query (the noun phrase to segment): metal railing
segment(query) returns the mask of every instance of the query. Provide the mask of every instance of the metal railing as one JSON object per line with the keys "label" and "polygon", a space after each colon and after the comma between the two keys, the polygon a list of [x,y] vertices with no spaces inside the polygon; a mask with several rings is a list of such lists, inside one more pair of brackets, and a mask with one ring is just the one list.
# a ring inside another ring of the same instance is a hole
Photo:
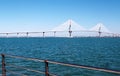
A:
{"label": "metal railing", "polygon": [[[2,58],[2,76],[6,76],[6,72],[11,72],[9,73],[17,74],[21,76],[27,76],[29,75],[22,74],[12,71],[11,71],[7,69],[6,70],[6,66],[15,67],[13,68],[23,69],[29,71],[38,73],[43,74],[45,74],[45,76],[58,76],[54,74],[51,74],[49,71],[49,63],[54,64],[65,66],[77,68],[88,69],[89,70],[100,71],[110,73],[116,74],[120,75],[120,71],[108,69],[95,67],[91,66],[80,65],[76,64],[71,64],[59,62],[46,60],[38,59],[34,58],[30,58],[18,56],[11,55],[5,54],[1,54]],[[35,61],[40,62],[44,62],[45,66],[45,71],[44,72],[42,71],[35,70],[27,68],[21,66],[11,65],[10,63],[10,65],[6,63],[5,58],[5,57],[9,57],[21,59]]]}

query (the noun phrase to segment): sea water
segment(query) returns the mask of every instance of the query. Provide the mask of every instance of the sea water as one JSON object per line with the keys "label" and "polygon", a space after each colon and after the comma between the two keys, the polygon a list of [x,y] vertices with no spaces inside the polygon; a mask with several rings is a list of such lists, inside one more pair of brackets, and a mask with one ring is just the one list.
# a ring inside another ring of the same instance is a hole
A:
{"label": "sea water", "polygon": [[[74,64],[91,66],[115,70],[120,71],[120,38],[104,38],[90,37],[72,38],[63,38],[58,37],[54,38],[34,38],[30,37],[32,38],[0,38],[0,53],[8,54],[13,55],[28,57],[41,59],[48,60],[57,61],[61,62]],[[58,76],[120,76],[120,75],[116,74],[103,72],[90,70],[79,68],[68,67],[66,66],[49,64],[49,72]],[[14,58],[8,58],[10,57],[6,58],[6,63],[9,64],[20,66],[36,70],[44,71],[44,63],[37,62],[33,61],[22,60]],[[10,67],[6,67],[7,69],[13,71],[17,73],[25,74],[29,76],[44,76],[44,74],[34,73],[36,72],[30,72],[23,69]],[[10,76],[20,76],[18,75],[17,75],[7,72],[7,75]]]}

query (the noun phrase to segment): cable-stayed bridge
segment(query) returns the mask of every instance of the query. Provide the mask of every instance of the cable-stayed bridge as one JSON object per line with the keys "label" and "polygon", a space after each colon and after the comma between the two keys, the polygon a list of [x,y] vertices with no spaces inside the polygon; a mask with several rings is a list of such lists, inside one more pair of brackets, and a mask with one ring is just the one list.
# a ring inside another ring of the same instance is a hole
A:
{"label": "cable-stayed bridge", "polygon": [[95,26],[90,29],[86,29],[78,24],[74,21],[73,20],[69,20],[60,25],[56,27],[49,31],[34,32],[10,32],[0,33],[0,37],[120,37],[120,34],[118,33],[113,33],[109,31],[107,27],[106,27],[101,23],[99,23]]}
{"label": "cable-stayed bridge", "polygon": [[0,33],[0,37],[120,37],[120,34],[116,33],[103,32],[99,31],[89,31],[85,30],[87,31],[50,31],[36,32],[10,32]]}

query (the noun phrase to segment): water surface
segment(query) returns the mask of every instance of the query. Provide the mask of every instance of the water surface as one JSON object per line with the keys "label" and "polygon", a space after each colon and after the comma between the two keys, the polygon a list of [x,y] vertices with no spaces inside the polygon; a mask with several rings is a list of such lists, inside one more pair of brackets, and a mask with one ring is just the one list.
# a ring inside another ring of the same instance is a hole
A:
{"label": "water surface", "polygon": [[[93,38],[88,37],[85,37],[81,38],[0,38],[0,53],[3,53],[8,54],[21,56],[28,57],[43,59],[51,60],[56,61],[62,62],[75,64],[92,66],[99,67],[103,68],[116,70],[120,71],[120,38],[97,38],[93,37]],[[57,65],[49,64],[49,66],[50,72],[59,76],[118,76],[120,75],[115,74],[89,70],[77,68],[68,67]],[[30,68],[44,71],[44,63],[33,62],[31,61],[20,60],[12,58],[8,58],[7,62],[10,63],[18,65],[23,66]],[[22,70],[20,70],[13,68],[8,67],[8,69],[12,70],[26,74],[30,76],[45,76],[42,74],[33,73]],[[9,76],[13,76],[14,75],[8,74]]]}

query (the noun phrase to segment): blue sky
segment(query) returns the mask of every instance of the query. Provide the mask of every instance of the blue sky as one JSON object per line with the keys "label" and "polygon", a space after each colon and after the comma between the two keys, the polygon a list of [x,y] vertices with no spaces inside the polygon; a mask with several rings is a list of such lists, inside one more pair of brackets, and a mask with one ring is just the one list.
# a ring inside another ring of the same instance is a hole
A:
{"label": "blue sky", "polygon": [[71,19],[73,20],[82,26],[89,29],[90,28],[94,26],[98,23],[100,22],[104,24],[110,31],[120,33],[120,0],[0,0],[0,32],[6,32],[25,31],[39,31],[48,30],[53,28],[65,22],[66,20]]}

